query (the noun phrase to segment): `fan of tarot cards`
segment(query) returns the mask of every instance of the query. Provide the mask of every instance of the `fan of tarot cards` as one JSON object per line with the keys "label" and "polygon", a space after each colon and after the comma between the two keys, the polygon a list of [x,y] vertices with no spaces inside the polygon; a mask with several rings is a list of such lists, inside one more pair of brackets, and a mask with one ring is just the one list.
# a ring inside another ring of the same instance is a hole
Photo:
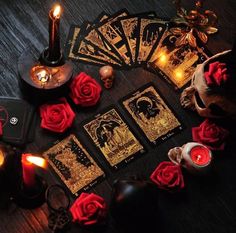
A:
{"label": "fan of tarot cards", "polygon": [[183,87],[190,79],[197,65],[206,60],[210,55],[208,51],[203,46],[192,47],[188,44],[183,44],[177,47],[175,43],[181,35],[179,28],[171,25],[167,19],[160,18],[153,12],[149,12],[131,15],[125,8],[111,16],[103,12],[94,22],[85,22],[80,26],[72,25],[67,39],[65,51],[67,58],[80,62],[85,62],[100,66],[109,64],[117,69],[129,69],[135,67],[141,66],[150,71],[159,74],[177,88]]}

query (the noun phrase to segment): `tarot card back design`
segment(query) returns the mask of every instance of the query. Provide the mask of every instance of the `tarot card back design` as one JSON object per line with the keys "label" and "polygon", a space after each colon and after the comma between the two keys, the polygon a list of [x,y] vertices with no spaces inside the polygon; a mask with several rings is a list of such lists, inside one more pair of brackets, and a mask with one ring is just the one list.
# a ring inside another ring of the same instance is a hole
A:
{"label": "tarot card back design", "polygon": [[166,30],[161,39],[149,62],[148,66],[151,68],[150,70],[161,74],[168,81],[174,84],[178,88],[183,87],[192,77],[197,65],[205,61],[208,57],[207,53],[208,53],[204,47],[198,47],[194,48],[187,44],[182,45],[178,47],[175,44],[175,42],[180,35],[174,33],[176,28],[172,28]]}
{"label": "tarot card back design", "polygon": [[114,168],[117,169],[121,163],[127,163],[132,160],[133,160],[134,156],[145,151],[143,146],[137,139],[126,124],[118,113],[116,109],[112,108],[104,113],[105,114],[98,115],[95,119],[84,125],[84,128],[91,138],[95,144],[100,150],[109,164]]}
{"label": "tarot card back design", "polygon": [[139,20],[139,24],[140,30],[137,45],[137,53],[136,51],[137,57],[136,59],[138,63],[139,63],[143,62],[147,60],[151,51],[154,46],[160,39],[165,30],[165,21],[155,18],[156,19],[152,18],[148,17],[150,18],[140,18]]}
{"label": "tarot card back design", "polygon": [[104,176],[104,172],[102,170],[93,159],[85,149],[74,135],[71,135],[65,139],[52,147],[50,149],[43,153],[43,155],[47,160],[57,174],[65,184],[72,194],[77,195],[78,191],[82,190],[86,190],[91,187],[97,183],[98,179]]}
{"label": "tarot card back design", "polygon": [[136,122],[143,132],[147,138],[152,144],[156,144],[168,138],[176,133],[182,129],[182,125],[161,97],[156,90],[152,84],[141,88],[134,93],[126,97],[121,101],[124,107],[132,117],[135,122]]}

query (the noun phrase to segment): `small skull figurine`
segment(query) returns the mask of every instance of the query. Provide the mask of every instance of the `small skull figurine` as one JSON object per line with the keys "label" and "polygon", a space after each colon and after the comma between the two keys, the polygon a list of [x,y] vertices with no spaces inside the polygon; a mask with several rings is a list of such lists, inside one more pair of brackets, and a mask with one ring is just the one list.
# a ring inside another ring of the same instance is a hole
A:
{"label": "small skull figurine", "polygon": [[[210,118],[214,118],[229,117],[236,120],[236,76],[235,72],[236,66],[236,61],[235,54],[230,50],[221,53],[217,54],[212,57],[208,59],[203,63],[199,65],[193,75],[191,85],[184,90],[181,95],[180,100],[182,107],[197,111],[200,116]],[[210,64],[217,61],[221,63],[225,63],[227,68],[227,73],[229,70],[229,79],[222,85],[208,85],[206,79],[204,75],[206,71],[210,70],[208,65]]]}
{"label": "small skull figurine", "polygon": [[114,71],[112,67],[108,65],[101,67],[99,71],[100,77],[103,83],[105,88],[108,89],[110,89],[112,87],[114,79]]}
{"label": "small skull figurine", "polygon": [[169,150],[168,155],[169,158],[174,164],[183,166],[185,168],[189,171],[193,173],[200,173],[198,172],[204,173],[208,171],[211,163],[212,158],[212,154],[210,150],[205,146],[199,143],[194,142],[190,142],[185,144],[181,147],[175,147]]}

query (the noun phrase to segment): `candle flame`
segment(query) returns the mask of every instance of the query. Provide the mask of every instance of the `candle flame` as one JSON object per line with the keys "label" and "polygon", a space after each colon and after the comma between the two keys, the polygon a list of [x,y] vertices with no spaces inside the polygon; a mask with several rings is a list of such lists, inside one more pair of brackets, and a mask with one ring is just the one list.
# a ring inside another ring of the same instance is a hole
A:
{"label": "candle flame", "polygon": [[40,70],[36,75],[40,82],[41,81],[43,83],[47,82],[48,80],[49,82],[50,75],[47,71],[43,69],[44,70]]}
{"label": "candle flame", "polygon": [[27,157],[26,155],[26,160],[31,163],[40,167],[45,168],[47,167],[47,163],[46,160],[41,157],[34,156],[28,155]]}
{"label": "candle flame", "polygon": [[2,153],[4,153],[0,148],[0,165],[1,167],[4,163],[5,158],[4,160],[4,154]]}
{"label": "candle flame", "polygon": [[53,17],[58,18],[60,17],[61,7],[60,5],[56,5],[53,11]]}

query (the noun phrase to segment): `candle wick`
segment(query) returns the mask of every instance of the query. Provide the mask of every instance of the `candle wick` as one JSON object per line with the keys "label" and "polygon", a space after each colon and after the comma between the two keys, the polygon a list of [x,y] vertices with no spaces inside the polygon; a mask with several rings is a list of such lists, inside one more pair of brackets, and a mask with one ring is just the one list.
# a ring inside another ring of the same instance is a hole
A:
{"label": "candle wick", "polygon": [[197,160],[198,162],[201,158],[201,155],[197,155]]}

